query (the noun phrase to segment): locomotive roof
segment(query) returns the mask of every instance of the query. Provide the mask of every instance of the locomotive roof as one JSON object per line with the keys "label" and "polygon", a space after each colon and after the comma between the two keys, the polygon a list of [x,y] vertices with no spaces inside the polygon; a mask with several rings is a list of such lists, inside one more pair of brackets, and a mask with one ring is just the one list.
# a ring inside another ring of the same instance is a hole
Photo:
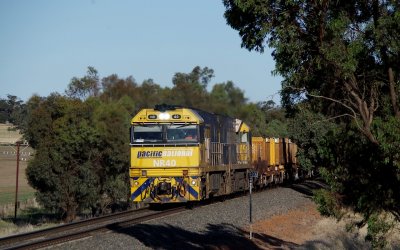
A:
{"label": "locomotive roof", "polygon": [[154,108],[148,108],[142,109],[132,118],[131,123],[158,123],[163,122],[168,123],[173,122],[178,123],[180,122],[184,123],[188,123],[199,124],[204,122],[204,120],[200,114],[194,109],[190,108],[171,106],[158,107],[158,105]]}
{"label": "locomotive roof", "polygon": [[239,119],[232,118],[228,116],[224,115],[216,114],[201,110],[196,108],[173,105],[161,104],[162,105],[157,105],[153,108],[146,108],[142,109],[132,118],[131,123],[172,123],[170,122],[179,123],[186,123],[199,124],[203,123],[216,124],[226,124],[225,126],[229,126],[228,124],[234,124],[236,132],[249,132],[250,129],[248,125]]}

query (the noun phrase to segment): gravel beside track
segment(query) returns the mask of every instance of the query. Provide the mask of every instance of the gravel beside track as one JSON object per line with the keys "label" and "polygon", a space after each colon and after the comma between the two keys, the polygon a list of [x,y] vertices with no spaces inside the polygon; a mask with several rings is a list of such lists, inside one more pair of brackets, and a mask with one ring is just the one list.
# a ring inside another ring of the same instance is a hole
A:
{"label": "gravel beside track", "polygon": [[[126,229],[116,230],[109,233],[93,235],[92,237],[52,247],[50,249],[261,249],[248,237],[249,223],[249,195],[231,199],[221,202],[217,202],[207,206],[197,207],[191,210],[187,210],[181,213],[133,226]],[[290,188],[282,187],[275,188],[252,194],[253,222],[267,219],[275,215],[287,212],[292,209],[306,206],[312,202],[309,197]]]}

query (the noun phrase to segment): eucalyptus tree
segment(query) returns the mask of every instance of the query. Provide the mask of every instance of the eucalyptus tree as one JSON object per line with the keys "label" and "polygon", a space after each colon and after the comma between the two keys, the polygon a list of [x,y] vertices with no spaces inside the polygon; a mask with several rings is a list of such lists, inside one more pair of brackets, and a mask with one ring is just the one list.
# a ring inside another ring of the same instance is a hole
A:
{"label": "eucalyptus tree", "polygon": [[232,81],[229,81],[225,83],[219,83],[214,85],[210,93],[210,109],[214,112],[231,116],[236,117],[240,116],[241,110],[246,103],[247,103],[247,99],[245,98],[244,93],[240,88],[236,87]]}
{"label": "eucalyptus tree", "polygon": [[100,99],[106,102],[111,102],[116,101],[120,99],[124,96],[128,96],[134,99],[139,98],[140,94],[138,90],[138,85],[135,80],[132,76],[130,76],[124,79],[120,78],[117,74],[112,74],[112,75],[102,78],[101,83],[102,88],[102,92],[100,96]]}
{"label": "eucalyptus tree", "polygon": [[288,131],[287,124],[288,126],[288,120],[286,116],[286,111],[283,107],[277,106],[273,100],[266,100],[268,101],[258,102],[257,105],[262,111],[265,115],[265,121],[267,125],[266,132],[265,131],[266,136],[271,137],[278,137],[280,138],[289,136]]}
{"label": "eucalyptus tree", "polygon": [[209,105],[208,104],[208,95],[207,86],[210,81],[214,76],[214,71],[208,67],[202,68],[197,66],[189,73],[175,73],[172,80],[173,88],[168,92],[169,96],[165,97],[167,101],[172,103],[184,106],[201,108],[207,110]]}
{"label": "eucalyptus tree", "polygon": [[[264,51],[266,45],[273,49],[272,55],[276,63],[275,73],[282,76],[282,95],[283,105],[292,111],[302,107],[321,114],[313,117],[337,123],[332,132],[336,137],[330,137],[325,147],[335,146],[335,151],[320,150],[321,155],[325,152],[328,158],[333,151],[336,161],[325,161],[326,177],[337,184],[337,192],[345,195],[342,201],[353,206],[368,215],[375,211],[382,209],[391,211],[400,218],[400,192],[398,188],[400,184],[400,118],[399,108],[400,68],[400,3],[394,0],[344,1],[298,1],[286,0],[280,1],[224,0],[226,20],[231,27],[239,32],[242,39],[242,46],[249,50]],[[298,103],[308,103],[305,106]]]}
{"label": "eucalyptus tree", "polygon": [[152,80],[154,79],[147,79],[142,82],[138,89],[138,93],[139,95],[135,98],[134,98],[137,108],[144,108],[153,107],[157,104],[159,104],[163,102],[164,94],[163,90],[160,85],[159,85]]}
{"label": "eucalyptus tree", "polygon": [[8,94],[6,99],[4,99],[0,98],[0,122],[3,123],[9,122],[13,124],[19,126],[17,127],[22,128],[25,121],[24,119],[24,115],[26,111],[26,106],[22,100],[17,97],[18,96]]}
{"label": "eucalyptus tree", "polygon": [[73,77],[70,82],[68,86],[68,88],[65,92],[69,97],[73,97],[78,98],[84,100],[89,97],[94,96],[99,96],[100,92],[101,92],[100,83],[100,79],[98,75],[98,71],[93,67],[89,66],[87,70],[87,74],[83,77],[79,78],[77,77]]}
{"label": "eucalyptus tree", "polygon": [[282,85],[284,92],[284,100],[286,105],[292,105],[296,98],[305,93],[312,97],[319,98],[321,103],[319,108],[333,115],[344,115],[352,119],[363,134],[373,143],[378,144],[377,135],[372,132],[372,123],[376,114],[387,105],[391,105],[392,116],[399,117],[398,98],[399,78],[400,26],[399,1],[285,1],[247,1],[225,0],[226,11],[225,16],[229,24],[238,31],[242,38],[242,46],[251,50],[263,51],[267,45],[273,48],[273,56],[276,62],[276,73],[281,74],[284,78]]}

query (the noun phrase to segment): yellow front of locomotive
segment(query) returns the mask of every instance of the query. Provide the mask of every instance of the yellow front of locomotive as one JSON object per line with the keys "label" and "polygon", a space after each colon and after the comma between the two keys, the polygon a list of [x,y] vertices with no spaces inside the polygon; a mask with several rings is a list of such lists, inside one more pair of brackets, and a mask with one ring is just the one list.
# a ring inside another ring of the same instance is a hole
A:
{"label": "yellow front of locomotive", "polygon": [[171,203],[180,202],[197,201],[201,199],[199,193],[201,180],[199,167],[200,163],[200,133],[199,126],[202,121],[201,117],[194,111],[190,109],[169,107],[170,106],[160,106],[153,109],[143,109],[131,120],[131,165],[130,169],[131,197],[134,202],[155,203]]}

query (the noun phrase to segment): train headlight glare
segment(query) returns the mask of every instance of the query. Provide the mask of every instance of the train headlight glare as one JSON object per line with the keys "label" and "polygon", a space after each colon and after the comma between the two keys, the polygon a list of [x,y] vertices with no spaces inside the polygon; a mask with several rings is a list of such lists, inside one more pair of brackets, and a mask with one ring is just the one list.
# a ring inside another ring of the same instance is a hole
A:
{"label": "train headlight glare", "polygon": [[159,118],[161,120],[166,120],[170,119],[170,114],[168,113],[160,113]]}
{"label": "train headlight glare", "polygon": [[191,183],[193,187],[194,186],[196,185],[196,181],[194,180],[193,179]]}

